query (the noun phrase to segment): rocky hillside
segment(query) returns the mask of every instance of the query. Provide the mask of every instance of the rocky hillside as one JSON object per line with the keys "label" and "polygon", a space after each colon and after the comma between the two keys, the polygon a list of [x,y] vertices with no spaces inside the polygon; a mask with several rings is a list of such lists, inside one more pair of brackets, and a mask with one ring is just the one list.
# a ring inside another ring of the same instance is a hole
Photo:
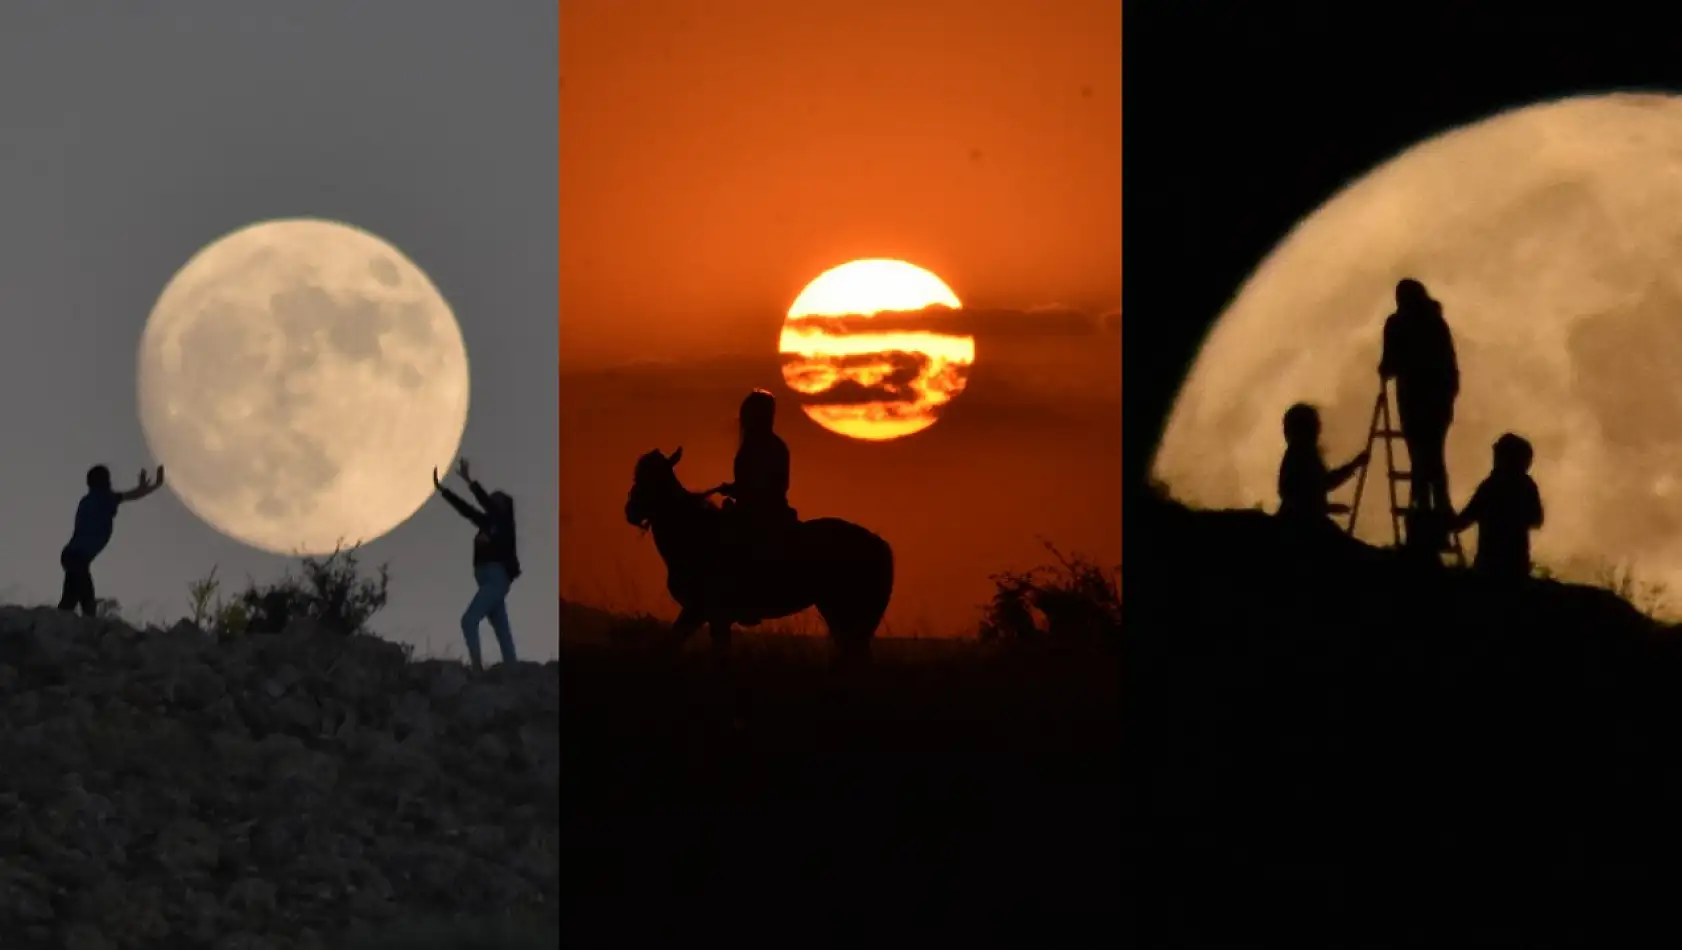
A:
{"label": "rocky hillside", "polygon": [[[518,664],[474,676],[458,663],[412,662],[401,646],[374,638],[295,628],[287,634],[218,642],[189,624],[141,631],[114,620],[87,620],[44,608],[0,607],[0,933],[9,948],[279,950],[296,947],[449,946],[442,926],[429,928],[433,942],[392,942],[377,935],[419,918],[517,919],[522,927],[553,927],[558,919],[559,679],[557,665]],[[481,936],[459,946],[524,946]]]}

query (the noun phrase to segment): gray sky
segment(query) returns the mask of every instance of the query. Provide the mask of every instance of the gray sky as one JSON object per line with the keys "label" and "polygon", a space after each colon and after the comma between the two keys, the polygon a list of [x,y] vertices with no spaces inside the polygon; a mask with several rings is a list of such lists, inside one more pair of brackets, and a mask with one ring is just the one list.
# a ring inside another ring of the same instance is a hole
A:
{"label": "gray sky", "polygon": [[[392,242],[431,276],[461,322],[472,370],[471,408],[462,450],[487,486],[508,489],[519,502],[523,574],[508,604],[518,643],[532,659],[554,656],[557,635],[556,4],[543,2],[171,0],[164,4],[52,0],[0,3],[0,88],[8,90],[0,125],[0,294],[11,335],[0,353],[0,418],[10,450],[0,505],[0,597],[11,602],[56,601],[61,575],[56,555],[68,537],[87,466],[107,462],[124,488],[149,458],[136,409],[135,352],[147,314],[171,275],[206,243],[251,221],[311,215],[347,221]],[[185,613],[185,584],[215,564],[230,581],[278,576],[289,561],[246,548],[198,520],[167,490],[121,512],[112,544],[93,566],[98,589],[141,619],[171,621]],[[461,655],[458,617],[471,595],[471,527],[437,498],[364,552],[368,560],[393,564],[392,604],[375,624],[385,635]],[[486,628],[487,657],[497,656]]]}

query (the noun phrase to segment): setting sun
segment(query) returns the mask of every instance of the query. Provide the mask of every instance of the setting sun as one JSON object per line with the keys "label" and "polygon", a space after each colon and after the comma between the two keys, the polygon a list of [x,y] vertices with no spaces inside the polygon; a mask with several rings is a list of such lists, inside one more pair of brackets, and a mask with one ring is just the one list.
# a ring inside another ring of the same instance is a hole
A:
{"label": "setting sun", "polygon": [[956,309],[961,303],[948,286],[933,273],[904,261],[881,259],[861,259],[832,268],[811,281],[791,305],[788,316],[835,316],[869,314],[886,311],[913,311],[937,304]]}
{"label": "setting sun", "polygon": [[[942,331],[939,311],[960,309],[962,303],[937,275],[902,260],[860,259],[831,269],[811,281],[791,305],[779,342],[787,385],[806,398],[801,406],[808,416],[830,430],[854,438],[880,441],[913,434],[935,423],[941,409],[963,390],[976,353],[973,336]],[[871,319],[891,312],[907,316],[890,326],[870,327]]]}

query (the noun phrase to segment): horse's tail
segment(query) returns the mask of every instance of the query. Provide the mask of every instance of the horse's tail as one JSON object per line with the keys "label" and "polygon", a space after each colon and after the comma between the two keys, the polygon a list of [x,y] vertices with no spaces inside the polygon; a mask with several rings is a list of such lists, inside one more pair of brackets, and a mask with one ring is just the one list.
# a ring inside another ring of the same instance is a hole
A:
{"label": "horse's tail", "polygon": [[891,598],[894,584],[894,558],[891,546],[878,535],[871,532],[869,536],[877,550],[876,556],[869,558],[869,564],[864,573],[865,582],[859,607],[858,622],[862,637],[871,638],[881,625]]}
{"label": "horse's tail", "polygon": [[859,525],[839,519],[825,518],[803,523],[809,559],[805,566],[812,584],[813,599],[807,602],[815,605],[825,621],[831,636],[840,645],[862,646],[866,649],[881,623],[892,595],[894,582],[894,559],[891,547],[885,539]]}

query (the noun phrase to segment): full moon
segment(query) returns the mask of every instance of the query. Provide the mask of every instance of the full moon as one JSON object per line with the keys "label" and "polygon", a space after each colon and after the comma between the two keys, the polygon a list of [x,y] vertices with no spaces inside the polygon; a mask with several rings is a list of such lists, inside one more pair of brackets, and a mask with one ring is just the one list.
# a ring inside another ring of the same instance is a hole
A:
{"label": "full moon", "polygon": [[[802,408],[811,419],[839,434],[865,440],[887,440],[910,435],[933,425],[942,409],[964,389],[976,354],[973,336],[944,332],[931,308],[957,309],[962,305],[950,288],[933,273],[902,260],[862,259],[830,269],[809,283],[790,306],[779,343],[785,381],[802,399]],[[906,318],[889,324],[890,312]]]}
{"label": "full moon", "polygon": [[447,467],[459,446],[469,410],[469,371],[463,338],[451,308],[421,269],[393,246],[358,228],[323,220],[289,219],[257,223],[226,235],[199,251],[170,279],[147,319],[138,354],[139,415],[151,452],[167,469],[166,482],[193,513],[232,538],[275,554],[316,554],[376,539],[405,521],[433,494],[432,467]]}
{"label": "full moon", "polygon": [[[1187,502],[1207,506],[1278,505],[1274,483],[1283,446],[1281,415],[1296,400],[1320,406],[1327,462],[1338,465],[1361,450],[1375,397],[1382,327],[1398,278],[1417,277],[1442,304],[1457,344],[1462,384],[1448,446],[1451,494],[1461,507],[1490,468],[1492,442],[1509,430],[1535,445],[1534,475],[1546,509],[1546,524],[1532,536],[1535,559],[1570,578],[1620,564],[1675,591],[1682,586],[1682,245],[1682,96],[1618,94],[1569,98],[1519,109],[1441,135],[1409,149],[1346,188],[1292,230],[1258,267],[1209,334],[1172,410],[1153,473]],[[1376,447],[1357,534],[1389,544],[1385,496],[1382,445]]]}

